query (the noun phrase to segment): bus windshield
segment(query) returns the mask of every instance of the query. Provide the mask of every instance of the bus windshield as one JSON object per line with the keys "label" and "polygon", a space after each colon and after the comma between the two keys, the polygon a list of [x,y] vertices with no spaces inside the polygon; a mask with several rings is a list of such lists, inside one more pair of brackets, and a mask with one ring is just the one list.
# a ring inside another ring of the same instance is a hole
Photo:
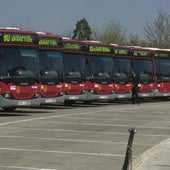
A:
{"label": "bus windshield", "polygon": [[64,77],[67,78],[81,78],[85,76],[85,56],[81,54],[74,54],[64,53]]}
{"label": "bus windshield", "polygon": [[99,78],[97,79],[106,78],[111,78],[112,73],[113,69],[113,59],[111,57],[107,56],[87,56],[87,57],[86,74],[87,78]]}
{"label": "bus windshield", "polygon": [[113,66],[114,64],[113,69],[114,69],[113,72],[113,79],[114,81],[119,83],[122,82],[128,82],[130,81],[130,77],[131,63],[130,59],[120,58],[114,58],[114,62]]}
{"label": "bus windshield", "polygon": [[133,59],[131,64],[133,69],[135,69],[139,77],[139,81],[142,83],[146,83],[144,82],[148,83],[153,81],[153,64],[152,60],[147,60],[143,59],[141,60],[137,59]]}
{"label": "bus windshield", "polygon": [[25,48],[1,48],[0,65],[0,75],[1,79],[3,77],[7,78],[10,77],[17,77],[15,78],[24,77],[33,77],[38,76],[39,72],[38,55],[36,50],[35,49]]}
{"label": "bus windshield", "polygon": [[170,59],[156,59],[156,68],[157,80],[160,81],[170,81],[170,68],[169,70],[170,66]]}
{"label": "bus windshield", "polygon": [[63,63],[63,56],[61,52],[57,51],[40,50],[39,51],[39,55],[40,71],[40,76],[45,78],[56,77],[62,77]]}

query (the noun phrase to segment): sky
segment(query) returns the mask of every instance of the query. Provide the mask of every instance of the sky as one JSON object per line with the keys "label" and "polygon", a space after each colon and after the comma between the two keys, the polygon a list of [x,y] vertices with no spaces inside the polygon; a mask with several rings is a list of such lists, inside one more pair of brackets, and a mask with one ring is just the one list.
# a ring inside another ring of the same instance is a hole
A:
{"label": "sky", "polygon": [[56,34],[61,34],[67,31],[74,30],[77,22],[83,18],[86,18],[91,28],[94,28],[102,31],[113,19],[120,23],[123,27],[128,37],[131,33],[136,34],[142,39],[144,39],[143,31],[145,26],[147,22],[152,23],[157,16],[157,10],[162,9],[166,13],[170,15],[170,0],[0,0],[0,27],[5,27],[12,26],[21,27],[22,29],[26,29],[34,31],[41,31],[48,32]]}

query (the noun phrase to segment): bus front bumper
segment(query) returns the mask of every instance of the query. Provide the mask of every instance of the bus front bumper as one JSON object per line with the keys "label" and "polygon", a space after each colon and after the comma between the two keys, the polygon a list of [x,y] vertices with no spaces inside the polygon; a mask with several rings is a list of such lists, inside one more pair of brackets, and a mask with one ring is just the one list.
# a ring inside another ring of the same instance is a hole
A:
{"label": "bus front bumper", "polygon": [[1,108],[16,107],[16,108],[23,107],[36,107],[40,106],[41,98],[36,98],[32,99],[22,100],[9,99],[2,96],[0,96],[0,106]]}
{"label": "bus front bumper", "polygon": [[64,100],[71,101],[86,101],[87,99],[87,94],[85,93],[83,94],[75,94],[71,95],[65,94],[64,96]]}
{"label": "bus front bumper", "polygon": [[119,99],[117,100],[122,99],[131,99],[132,95],[132,93],[123,93],[121,94],[116,94],[116,99]]}
{"label": "bus front bumper", "polygon": [[170,97],[170,92],[164,92],[156,91],[154,95],[154,97]]}
{"label": "bus front bumper", "polygon": [[45,98],[41,98],[41,103],[40,101],[41,105],[46,104],[51,104],[64,103],[64,96],[60,96],[58,97]]}
{"label": "bus front bumper", "polygon": [[139,93],[139,97],[144,98],[153,98],[155,93],[153,92],[149,92],[151,93]]}
{"label": "bus front bumper", "polygon": [[87,100],[90,101],[102,100],[106,100],[110,101],[115,100],[116,96],[115,94],[102,94],[104,95],[99,94],[95,94],[88,92],[87,96]]}

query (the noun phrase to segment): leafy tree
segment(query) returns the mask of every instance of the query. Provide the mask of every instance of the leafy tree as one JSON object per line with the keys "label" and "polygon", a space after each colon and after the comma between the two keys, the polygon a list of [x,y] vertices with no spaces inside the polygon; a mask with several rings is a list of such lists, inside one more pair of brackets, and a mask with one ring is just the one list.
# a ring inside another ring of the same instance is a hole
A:
{"label": "leafy tree", "polygon": [[123,27],[119,22],[116,22],[116,20],[111,20],[111,22],[107,25],[104,27],[103,31],[100,32],[100,31],[94,29],[93,32],[95,39],[101,41],[108,43],[112,43],[116,44],[114,43],[121,45],[126,45],[127,43],[127,39],[125,33],[125,31]]}
{"label": "leafy tree", "polygon": [[86,19],[84,18],[79,21],[78,22],[77,20],[76,27],[73,32],[73,37],[72,37],[73,39],[84,40],[90,40],[91,38],[91,36],[92,32],[90,27]]}
{"label": "leafy tree", "polygon": [[161,9],[160,8],[157,12],[158,16],[155,18],[154,19],[152,23],[147,23],[145,27],[144,28],[144,33],[145,37],[151,46],[162,48],[170,48],[170,16]]}

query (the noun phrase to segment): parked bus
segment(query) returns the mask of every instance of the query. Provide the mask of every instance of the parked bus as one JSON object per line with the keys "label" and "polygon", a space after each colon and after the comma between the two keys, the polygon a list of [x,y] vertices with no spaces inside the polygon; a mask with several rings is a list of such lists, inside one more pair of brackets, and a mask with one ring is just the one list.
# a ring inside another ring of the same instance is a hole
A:
{"label": "parked bus", "polygon": [[62,45],[62,37],[55,35],[47,34],[40,32],[38,34],[39,41],[38,44],[39,62],[40,66],[40,70],[41,94],[41,106],[42,104],[59,103],[63,103],[64,101],[64,91],[63,72],[63,64]]}
{"label": "parked bus", "polygon": [[127,99],[131,98],[132,94],[131,91],[132,93],[131,73],[131,56],[130,58],[131,52],[131,48],[118,46],[116,46],[118,45],[114,46],[113,57],[113,76],[114,88],[116,97],[114,98],[119,99]]}
{"label": "parked bus", "polygon": [[132,69],[136,70],[137,73],[139,77],[139,82],[140,82],[138,86],[139,90],[139,97],[146,98],[146,97],[150,98],[154,97],[155,89],[156,91],[155,84],[155,71],[154,66],[153,53],[151,50],[142,48],[140,47],[114,47],[114,65],[115,63],[114,71],[115,75],[114,78],[115,86],[116,90],[115,91],[117,95],[117,98],[130,98],[131,96],[131,91],[132,87],[131,80],[131,73]]}
{"label": "parked bus", "polygon": [[67,39],[68,38],[63,38],[62,43],[63,41],[63,56],[64,68],[64,72],[65,92],[65,99],[64,104],[67,105],[71,105],[77,101],[86,101],[87,97],[87,89],[85,77],[85,55],[83,49],[83,42],[75,40]]}
{"label": "parked bus", "polygon": [[38,79],[39,71],[39,67],[37,47],[37,34],[33,32],[21,30],[17,28],[0,28],[0,107],[7,111],[12,111],[19,107],[23,107],[40,106],[40,95],[38,91],[39,82]]}
{"label": "parked bus", "polygon": [[155,97],[169,97],[170,95],[170,49],[153,49],[152,47],[152,49],[154,52],[154,57],[156,72],[156,86]]}
{"label": "parked bus", "polygon": [[138,74],[140,83],[138,86],[139,90],[139,96],[145,98],[153,98],[155,93],[156,88],[155,83],[155,67],[154,63],[153,54],[152,50],[146,49],[140,47],[138,48],[133,48],[132,51],[132,56],[131,63],[132,69],[135,69]]}
{"label": "parked bus", "polygon": [[97,101],[101,100],[112,101],[115,99],[115,95],[113,83],[112,79],[113,67],[112,51],[112,47],[111,45],[95,41],[85,41],[86,61],[86,77],[88,88],[87,102],[93,101]]}

